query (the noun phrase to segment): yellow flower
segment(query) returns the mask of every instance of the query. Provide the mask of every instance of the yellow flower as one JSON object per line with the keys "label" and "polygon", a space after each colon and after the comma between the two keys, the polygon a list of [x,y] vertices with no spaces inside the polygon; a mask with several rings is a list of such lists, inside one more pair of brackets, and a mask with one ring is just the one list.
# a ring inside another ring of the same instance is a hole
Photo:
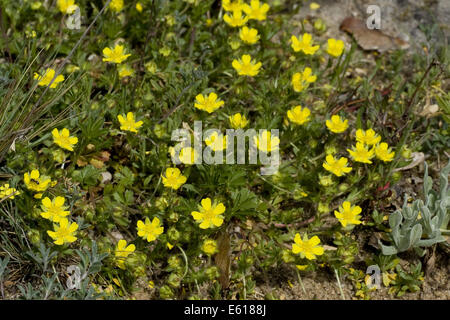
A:
{"label": "yellow flower", "polygon": [[360,218],[362,217],[358,214],[360,214],[362,210],[359,206],[351,206],[351,202],[346,201],[339,207],[339,211],[334,210],[334,213],[336,217],[344,228],[348,225],[356,225],[361,224]]}
{"label": "yellow flower", "polygon": [[181,149],[179,154],[179,158],[182,163],[187,165],[191,165],[195,163],[198,157],[197,153],[195,152],[194,148],[190,147],[186,147]]}
{"label": "yellow flower", "polygon": [[199,228],[204,229],[222,226],[224,219],[221,213],[224,213],[226,209],[224,205],[220,203],[212,205],[210,198],[206,198],[201,200],[201,206],[199,206],[199,211],[195,211],[191,212],[193,219],[200,223]]}
{"label": "yellow flower", "polygon": [[175,246],[170,243],[168,241],[166,245],[169,250],[170,250]]}
{"label": "yellow flower", "polygon": [[242,10],[242,0],[233,0],[235,1],[229,0],[222,0],[222,7],[223,7],[225,11],[230,11],[235,12],[233,11],[238,11]]}
{"label": "yellow flower", "polygon": [[369,159],[373,158],[374,154],[374,148],[370,149],[370,150],[363,144],[357,141],[356,146],[357,147],[354,146],[352,150],[348,149],[347,150],[353,159],[353,160],[358,162],[371,164],[373,162]]}
{"label": "yellow flower", "polygon": [[229,14],[225,14],[223,17],[224,21],[229,25],[232,27],[240,27],[246,24],[248,20],[248,17],[242,15],[242,11],[238,10],[235,11],[234,10],[231,17]]}
{"label": "yellow flower", "polygon": [[248,122],[248,121],[245,116],[246,115],[242,115],[239,113],[237,113],[232,116],[229,116],[229,120],[232,127],[235,129],[243,128],[247,126]]}
{"label": "yellow flower", "polygon": [[253,28],[249,28],[245,26],[240,30],[240,31],[239,35],[241,40],[246,43],[250,44],[254,44],[257,43],[260,38],[260,37],[258,34],[258,30]]}
{"label": "yellow flower", "polygon": [[247,14],[249,19],[252,19],[261,21],[266,20],[266,16],[268,11],[271,7],[269,5],[265,3],[261,5],[259,0],[251,0],[250,5],[246,4],[242,5],[242,10]]}
{"label": "yellow flower", "polygon": [[216,131],[209,136],[205,139],[205,142],[208,147],[212,150],[216,152],[217,151],[221,151],[225,149],[226,149],[227,143],[227,136],[220,134]]}
{"label": "yellow flower", "polygon": [[212,92],[207,96],[202,95],[204,94],[198,94],[196,97],[196,101],[194,105],[195,108],[206,111],[209,113],[213,112],[224,105],[224,101],[218,100],[218,97],[216,93]]}
{"label": "yellow flower", "polygon": [[123,0],[112,0],[109,5],[109,7],[112,11],[119,12],[123,9],[124,4]]}
{"label": "yellow flower", "polygon": [[317,80],[317,76],[316,75],[312,75],[312,69],[308,67],[306,67],[303,71],[302,73],[295,73],[292,77],[292,83],[294,91],[299,92],[303,91],[304,89],[308,87],[309,83],[313,83]]}
{"label": "yellow flower", "polygon": [[137,224],[138,235],[149,242],[156,240],[159,235],[163,233],[164,229],[160,224],[160,221],[156,216],[151,223],[148,217],[145,220],[145,224],[143,221],[139,220]]}
{"label": "yellow flower", "polygon": [[296,267],[298,270],[303,271],[307,269],[308,265],[296,265]]}
{"label": "yellow flower", "polygon": [[66,243],[71,243],[77,240],[76,236],[75,238],[75,233],[78,228],[78,224],[74,222],[69,224],[69,222],[67,218],[61,218],[59,222],[59,225],[54,225],[54,231],[47,231],[47,234],[53,239],[55,244],[58,245],[62,245]]}
{"label": "yellow flower", "polygon": [[127,65],[120,65],[118,69],[119,78],[123,78],[125,77],[132,76],[134,74],[134,70],[130,67]]}
{"label": "yellow flower", "polygon": [[118,115],[118,120],[120,124],[120,129],[123,130],[132,132],[137,133],[137,129],[141,127],[143,125],[143,121],[140,121],[136,122],[134,118],[134,114],[132,112],[128,112],[126,116],[126,120],[123,115]]}
{"label": "yellow flower", "polygon": [[[41,86],[48,86],[54,77],[55,75],[55,70],[51,68],[48,68],[42,76],[37,73],[34,73],[34,79],[38,79],[38,85]],[[64,76],[62,75],[58,75],[50,86],[50,88],[56,88],[58,84],[64,80]]]}
{"label": "yellow flower", "polygon": [[24,176],[24,180],[25,184],[29,190],[38,192],[42,192],[46,190],[51,182],[51,178],[41,177],[39,171],[37,170],[32,170],[31,173],[25,173]]}
{"label": "yellow flower", "polygon": [[349,173],[352,169],[352,168],[347,166],[348,162],[348,158],[342,157],[338,159],[333,157],[333,155],[327,155],[326,160],[327,161],[323,163],[323,167],[328,171],[334,174],[339,177],[345,174],[345,173]]}
{"label": "yellow flower", "polygon": [[74,0],[57,0],[57,5],[59,10],[64,14],[73,14],[71,13],[79,7],[76,5]]}
{"label": "yellow flower", "polygon": [[318,50],[320,46],[319,45],[313,46],[312,43],[312,38],[311,34],[307,33],[304,33],[300,40],[299,39],[293,35],[291,38],[291,46],[295,52],[303,51],[306,55],[312,55]]}
{"label": "yellow flower", "polygon": [[207,239],[203,242],[202,247],[202,251],[208,255],[212,255],[216,253],[217,251],[217,243],[215,240],[209,239]]}
{"label": "yellow flower", "polygon": [[264,152],[270,152],[278,150],[280,141],[279,137],[273,137],[271,136],[271,132],[267,130],[263,130],[258,136],[254,136],[254,140],[256,145],[258,149]]}
{"label": "yellow flower", "polygon": [[122,240],[119,240],[115,249],[116,264],[119,268],[124,269],[125,269],[125,261],[128,256],[134,252],[136,248],[134,244],[131,244],[127,246],[127,244],[126,240],[120,239]]}
{"label": "yellow flower", "polygon": [[380,142],[381,138],[379,135],[377,135],[373,129],[369,129],[365,131],[359,128],[356,132],[356,140],[359,142],[369,145],[375,145]]}
{"label": "yellow flower", "polygon": [[295,254],[299,254],[302,258],[306,257],[306,259],[311,260],[316,259],[316,256],[323,255],[324,251],[323,247],[319,246],[320,240],[317,236],[314,236],[309,240],[306,233],[302,239],[299,233],[296,233],[294,240],[294,244],[292,244],[292,252]]}
{"label": "yellow flower", "polygon": [[391,150],[388,146],[388,144],[383,142],[375,147],[375,154],[377,157],[379,159],[385,162],[389,162],[393,160],[395,155],[395,152],[391,151]]}
{"label": "yellow flower", "polygon": [[165,174],[165,176],[161,175],[162,181],[164,186],[176,190],[182,186],[187,180],[187,178],[181,174],[181,171],[177,168],[167,168]]}
{"label": "yellow flower", "polygon": [[6,185],[0,186],[0,200],[4,199],[2,198],[14,199],[15,197],[16,196],[20,194],[20,192],[15,188],[11,188],[9,184],[4,184]]}
{"label": "yellow flower", "polygon": [[106,62],[110,62],[119,64],[126,60],[131,54],[124,54],[124,46],[122,45],[116,45],[112,48],[107,47],[103,49],[103,54],[104,56],[103,61]]}
{"label": "yellow flower", "polygon": [[320,5],[314,2],[310,3],[310,9],[312,10],[316,10],[320,8]]}
{"label": "yellow flower", "polygon": [[238,60],[234,59],[232,63],[233,68],[237,71],[239,75],[256,76],[259,72],[260,67],[261,69],[261,62],[251,61],[251,56],[247,54],[242,56],[240,60]]}
{"label": "yellow flower", "polygon": [[290,121],[296,124],[301,125],[309,121],[311,112],[307,107],[303,108],[299,105],[287,111],[287,116]]}
{"label": "yellow flower", "polygon": [[331,120],[326,120],[326,125],[328,129],[332,132],[337,133],[341,133],[345,131],[348,127],[348,121],[347,119],[343,120],[339,115],[333,115],[331,118]]}
{"label": "yellow flower", "polygon": [[60,222],[60,220],[64,218],[70,214],[70,211],[66,211],[64,210],[68,208],[64,206],[65,201],[64,197],[57,196],[57,197],[52,200],[51,200],[47,197],[45,197],[42,201],[42,210],[43,210],[40,215],[44,218],[56,223]]}
{"label": "yellow flower", "polygon": [[143,7],[141,2],[137,2],[139,3],[136,3],[135,7],[138,12],[142,12],[143,11]]}
{"label": "yellow flower", "polygon": [[64,128],[60,131],[59,132],[57,128],[52,129],[52,134],[55,145],[56,144],[62,148],[70,151],[74,151],[73,146],[78,143],[78,139],[79,138],[70,136],[70,132],[68,129]]}
{"label": "yellow flower", "polygon": [[338,40],[331,38],[329,39],[328,40],[328,45],[327,50],[328,54],[329,54],[335,57],[338,57],[343,53],[344,47],[345,46],[343,41],[342,40]]}

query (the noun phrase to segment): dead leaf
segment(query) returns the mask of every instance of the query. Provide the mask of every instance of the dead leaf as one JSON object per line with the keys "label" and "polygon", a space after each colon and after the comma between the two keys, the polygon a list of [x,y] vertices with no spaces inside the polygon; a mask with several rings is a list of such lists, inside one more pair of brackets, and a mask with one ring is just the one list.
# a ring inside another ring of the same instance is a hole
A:
{"label": "dead leaf", "polygon": [[425,154],[421,152],[413,152],[412,155],[412,161],[409,165],[399,168],[394,169],[393,172],[408,170],[416,166],[421,163],[425,160]]}
{"label": "dead leaf", "polygon": [[95,168],[100,169],[103,167],[104,163],[103,161],[102,163],[102,161],[95,158],[93,158],[90,160],[90,164],[95,167]]}
{"label": "dead leaf", "polygon": [[222,231],[217,240],[218,244],[218,252],[215,256],[215,262],[218,268],[220,273],[219,282],[223,288],[228,288],[229,284],[229,275],[231,260],[230,239],[229,235],[226,231]]}
{"label": "dead leaf", "polygon": [[375,30],[368,29],[365,23],[361,20],[357,18],[353,17],[346,17],[342,22],[340,26],[340,30],[345,31],[351,34],[355,39],[360,46],[365,50],[376,50],[380,52],[384,52],[390,50],[398,48],[405,49],[409,47],[409,44],[405,41],[399,38],[389,36],[378,30],[374,29]]}
{"label": "dead leaf", "polygon": [[87,165],[89,163],[83,158],[85,157],[79,157],[76,162],[76,163],[79,167],[83,167]]}

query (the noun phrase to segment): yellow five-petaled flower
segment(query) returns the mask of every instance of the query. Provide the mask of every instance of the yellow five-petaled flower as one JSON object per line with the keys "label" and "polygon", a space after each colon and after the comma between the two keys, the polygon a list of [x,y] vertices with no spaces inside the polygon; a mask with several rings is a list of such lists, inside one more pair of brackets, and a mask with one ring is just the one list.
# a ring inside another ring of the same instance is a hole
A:
{"label": "yellow five-petaled flower", "polygon": [[199,206],[199,211],[192,211],[191,213],[194,219],[201,224],[198,226],[202,229],[212,228],[221,226],[225,218],[221,215],[225,212],[226,208],[222,203],[212,204],[211,198],[206,198],[201,200],[201,206]]}
{"label": "yellow five-petaled flower", "polygon": [[312,43],[312,38],[311,34],[307,33],[304,33],[302,37],[297,38],[294,34],[291,38],[291,46],[295,52],[303,51],[306,55],[313,55],[320,47],[319,45],[313,46]]}
{"label": "yellow five-petaled flower", "polygon": [[198,94],[196,97],[196,102],[194,103],[194,107],[200,110],[203,110],[209,113],[213,112],[224,105],[224,101],[218,99],[217,93],[212,92],[207,96],[202,94]]}
{"label": "yellow five-petaled flower", "polygon": [[[34,74],[34,79],[38,79],[38,85],[41,86],[48,86],[53,79],[55,75],[55,70],[51,68],[46,69],[46,70],[42,76],[37,73]],[[57,87],[58,83],[62,82],[64,80],[64,76],[62,75],[58,75],[54,80],[50,86],[52,89]]]}
{"label": "yellow five-petaled flower", "polygon": [[54,225],[54,231],[47,231],[48,235],[53,239],[55,244],[58,245],[62,245],[66,243],[71,243],[77,240],[76,236],[75,235],[76,231],[78,228],[78,224],[74,222],[69,224],[69,220],[66,218],[61,218],[59,221],[59,225]]}
{"label": "yellow five-petaled flower", "polygon": [[134,244],[131,244],[127,246],[127,244],[126,240],[122,239],[120,240],[119,240],[115,249],[116,264],[119,268],[124,269],[125,269],[125,261],[128,256],[134,252],[136,248]]}
{"label": "yellow five-petaled flower", "polygon": [[111,48],[107,47],[103,49],[103,53],[104,57],[102,61],[115,63],[119,64],[126,60],[131,54],[124,54],[124,46],[122,45],[118,45],[118,44]]}
{"label": "yellow five-petaled flower", "polygon": [[15,197],[16,196],[20,194],[20,192],[15,188],[10,187],[10,185],[8,184],[4,184],[6,185],[0,186],[0,200],[4,199],[2,198],[14,199]]}
{"label": "yellow five-petaled flower", "polygon": [[348,162],[348,158],[342,157],[338,159],[333,157],[333,155],[327,155],[326,160],[327,161],[323,163],[323,167],[328,171],[334,174],[339,177],[345,174],[345,173],[349,173],[352,169],[352,168],[347,166]]}
{"label": "yellow five-petaled flower", "polygon": [[359,128],[356,132],[356,140],[359,142],[369,145],[375,145],[379,143],[381,139],[381,137],[375,133],[374,129],[369,129],[365,131]]}
{"label": "yellow five-petaled flower", "polygon": [[329,39],[328,40],[328,45],[327,50],[328,54],[329,54],[334,57],[338,57],[343,53],[344,47],[345,46],[343,41],[342,40],[338,40],[331,38]]}
{"label": "yellow five-petaled flower", "polygon": [[137,133],[139,128],[143,125],[143,121],[135,121],[134,115],[132,112],[128,112],[126,116],[126,118],[122,115],[118,115],[117,117],[120,124],[120,129],[123,130],[132,132]]}
{"label": "yellow five-petaled flower", "polygon": [[266,20],[267,16],[267,13],[270,8],[270,6],[266,3],[261,4],[259,0],[251,0],[250,5],[246,4],[242,4],[242,9],[247,15],[249,19],[252,19],[261,21]]}
{"label": "yellow five-petaled flower", "polygon": [[241,115],[240,113],[237,113],[229,117],[229,119],[231,126],[235,129],[241,129],[247,126],[248,122],[247,117],[246,119],[245,115]]}
{"label": "yellow five-petaled flower", "polygon": [[137,224],[138,235],[149,242],[156,240],[159,235],[163,233],[164,229],[165,228],[160,225],[161,223],[160,221],[156,216],[151,223],[149,218],[145,218],[145,224],[143,221],[139,220]]}
{"label": "yellow five-petaled flower", "polygon": [[375,154],[377,158],[385,162],[389,162],[393,160],[395,155],[395,152],[391,151],[391,150],[388,146],[388,144],[383,142],[384,143],[381,143],[375,147]]}
{"label": "yellow five-petaled flower", "polygon": [[294,240],[294,244],[292,244],[292,252],[295,254],[299,254],[302,258],[306,257],[306,259],[311,260],[316,259],[316,256],[323,255],[325,249],[321,246],[319,246],[320,240],[317,236],[313,236],[310,240],[306,233],[302,239],[299,233],[296,233]]}
{"label": "yellow five-petaled flower", "polygon": [[279,146],[280,140],[278,136],[273,136],[271,135],[271,131],[267,130],[264,130],[259,133],[259,135],[253,137],[257,148],[262,151],[268,153],[268,152],[272,152],[278,150]]}
{"label": "yellow five-petaled flower", "polygon": [[245,26],[240,30],[240,31],[239,35],[241,40],[246,43],[250,44],[254,44],[257,43],[260,38],[260,37],[258,34],[258,30],[253,28],[249,28]]}
{"label": "yellow five-petaled flower", "polygon": [[261,62],[252,61],[251,56],[247,54],[242,56],[239,60],[234,59],[232,63],[233,68],[237,71],[239,75],[254,76],[258,74],[262,64]]}
{"label": "yellow five-petaled flower", "polygon": [[221,151],[227,148],[227,137],[226,135],[220,134],[216,131],[213,132],[213,133],[208,136],[205,140],[206,145],[212,150],[216,152],[217,151]]}
{"label": "yellow five-petaled flower", "polygon": [[51,198],[45,197],[42,201],[42,210],[43,210],[40,215],[44,218],[56,223],[60,222],[60,220],[64,218],[70,214],[70,211],[66,211],[67,207],[64,206],[65,201],[64,197],[58,196],[51,200],[49,199]]}
{"label": "yellow five-petaled flower", "polygon": [[362,217],[358,214],[360,214],[362,210],[361,207],[357,206],[351,206],[351,202],[345,201],[339,209],[339,211],[334,210],[334,213],[336,217],[344,228],[348,225],[356,225],[361,224],[360,218]]}
{"label": "yellow five-petaled flower", "polygon": [[347,149],[347,150],[353,159],[355,161],[363,163],[371,164],[372,162],[371,160],[374,156],[374,148],[370,149],[365,145],[363,143],[357,142],[353,149]]}
{"label": "yellow five-petaled flower", "polygon": [[42,192],[46,190],[49,186],[51,182],[51,179],[46,177],[41,177],[40,174],[39,170],[32,170],[29,174],[28,172],[24,174],[24,180],[25,184],[29,190],[37,192]]}
{"label": "yellow five-petaled flower", "polygon": [[242,10],[243,1],[241,0],[222,0],[222,7],[223,7],[225,11],[233,12]]}
{"label": "yellow five-petaled flower", "polygon": [[337,133],[341,133],[345,131],[348,127],[348,121],[347,119],[343,120],[339,115],[333,115],[331,118],[331,120],[326,120],[326,125],[328,129],[332,132]]}
{"label": "yellow five-petaled flower", "polygon": [[52,129],[52,134],[55,145],[56,144],[62,148],[70,151],[74,151],[73,146],[78,143],[78,139],[79,138],[70,136],[70,132],[68,129],[64,128],[60,131],[59,132],[57,128]]}
{"label": "yellow five-petaled flower", "polygon": [[248,20],[248,18],[249,17],[243,16],[242,11],[238,10],[234,11],[233,11],[232,15],[226,14],[223,17],[224,21],[229,25],[232,27],[240,27],[246,24]]}
{"label": "yellow five-petaled flower", "polygon": [[181,171],[177,168],[167,168],[165,172],[165,176],[161,174],[162,181],[164,186],[167,187],[177,190],[179,188],[186,182],[187,178],[181,174]]}
{"label": "yellow five-petaled flower", "polygon": [[290,121],[296,124],[301,125],[302,125],[310,120],[310,115],[311,113],[309,109],[305,107],[306,108],[303,108],[299,105],[287,111],[287,116]]}
{"label": "yellow five-petaled flower", "polygon": [[78,7],[79,6],[75,5],[75,1],[73,0],[57,0],[57,4],[58,8],[62,13],[67,14],[72,14]]}
{"label": "yellow five-petaled flower", "polygon": [[312,69],[308,67],[306,67],[303,71],[302,73],[295,73],[292,77],[292,83],[294,91],[299,92],[303,91],[306,87],[307,88],[310,83],[314,83],[317,79],[317,76],[312,74]]}

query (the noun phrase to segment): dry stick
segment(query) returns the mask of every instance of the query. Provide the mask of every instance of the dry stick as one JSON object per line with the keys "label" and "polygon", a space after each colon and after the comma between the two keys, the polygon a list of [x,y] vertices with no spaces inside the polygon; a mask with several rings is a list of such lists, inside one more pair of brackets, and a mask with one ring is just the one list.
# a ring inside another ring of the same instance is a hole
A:
{"label": "dry stick", "polygon": [[[80,38],[70,52],[63,61],[59,68],[57,69],[53,78],[43,92],[36,103],[34,105],[31,110],[35,110],[36,108],[40,103],[43,97],[46,93],[57,77],[61,72],[64,67],[75,51],[79,46],[81,42],[85,37],[97,20],[100,15],[101,15],[112,0],[108,0],[107,2],[84,32]],[[30,112],[30,113],[24,121],[25,123],[29,120],[28,119],[33,112]]]}

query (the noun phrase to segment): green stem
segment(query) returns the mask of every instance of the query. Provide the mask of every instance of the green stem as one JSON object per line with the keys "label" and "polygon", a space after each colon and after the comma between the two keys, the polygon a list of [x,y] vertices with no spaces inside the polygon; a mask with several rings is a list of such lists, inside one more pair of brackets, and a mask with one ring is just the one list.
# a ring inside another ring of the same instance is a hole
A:
{"label": "green stem", "polygon": [[342,300],[345,300],[346,299],[342,288],[340,280],[337,269],[334,269],[336,278],[337,280],[339,289],[341,294]]}

